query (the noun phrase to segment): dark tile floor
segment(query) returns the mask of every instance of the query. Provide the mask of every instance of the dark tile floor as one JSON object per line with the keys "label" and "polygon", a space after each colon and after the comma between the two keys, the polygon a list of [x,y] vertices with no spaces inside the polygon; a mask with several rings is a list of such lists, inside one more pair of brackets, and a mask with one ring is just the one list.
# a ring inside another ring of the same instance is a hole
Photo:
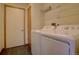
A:
{"label": "dark tile floor", "polygon": [[31,55],[31,51],[28,46],[24,45],[25,46],[21,46],[10,48],[4,49],[1,54],[2,55]]}

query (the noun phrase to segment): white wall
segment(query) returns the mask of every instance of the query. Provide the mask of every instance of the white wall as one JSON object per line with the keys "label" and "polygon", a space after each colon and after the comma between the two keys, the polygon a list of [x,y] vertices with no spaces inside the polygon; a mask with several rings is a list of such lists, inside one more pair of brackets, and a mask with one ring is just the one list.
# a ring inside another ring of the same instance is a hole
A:
{"label": "white wall", "polygon": [[45,25],[51,25],[51,23],[56,22],[54,23],[65,24],[63,25],[68,24],[79,24],[79,4],[75,3],[77,4],[57,4],[53,3],[51,4],[44,4],[44,6],[46,9],[48,5],[51,5],[52,6],[52,10],[48,11],[49,12],[44,13],[45,17]]}
{"label": "white wall", "polygon": [[32,14],[31,12],[32,16],[32,29],[39,29],[43,27],[44,23],[43,24],[44,20],[43,16],[44,18],[44,16],[42,12],[41,13],[41,9],[44,8],[42,6],[44,5],[37,3],[39,4],[34,3],[32,4],[31,5],[32,9],[31,7],[32,11],[31,10]]}

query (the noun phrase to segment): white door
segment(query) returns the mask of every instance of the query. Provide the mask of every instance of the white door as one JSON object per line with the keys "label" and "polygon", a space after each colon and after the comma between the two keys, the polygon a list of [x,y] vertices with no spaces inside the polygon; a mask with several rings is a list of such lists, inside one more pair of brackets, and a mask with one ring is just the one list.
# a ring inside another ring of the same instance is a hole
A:
{"label": "white door", "polygon": [[6,48],[14,47],[17,46],[24,45],[24,10],[16,8],[8,7],[6,7]]}

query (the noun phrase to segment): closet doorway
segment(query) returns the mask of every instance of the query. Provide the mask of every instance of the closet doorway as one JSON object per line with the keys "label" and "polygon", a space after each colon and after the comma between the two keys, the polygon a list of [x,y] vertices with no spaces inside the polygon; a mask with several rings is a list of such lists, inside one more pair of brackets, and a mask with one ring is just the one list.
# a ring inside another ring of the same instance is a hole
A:
{"label": "closet doorway", "polygon": [[4,46],[5,48],[9,48],[18,46],[26,44],[25,43],[25,9],[12,6],[6,5],[4,7]]}

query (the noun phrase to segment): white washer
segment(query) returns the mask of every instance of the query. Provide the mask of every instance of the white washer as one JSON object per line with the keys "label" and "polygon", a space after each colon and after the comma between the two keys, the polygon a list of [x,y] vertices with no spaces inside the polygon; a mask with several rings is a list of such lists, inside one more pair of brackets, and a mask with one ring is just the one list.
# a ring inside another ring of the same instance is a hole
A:
{"label": "white washer", "polygon": [[[43,30],[38,30],[32,31],[32,54],[37,55],[70,55],[79,54],[79,50],[78,52],[79,49],[78,44],[79,46],[79,41],[78,37],[79,39],[78,35],[79,37],[78,33],[79,29],[78,28],[76,25],[73,26],[77,28],[75,29],[71,29],[73,25],[67,25],[63,26],[64,30],[63,28],[64,31],[61,32],[61,30],[57,29],[56,30],[52,28],[53,29],[46,29],[46,31],[44,27]],[[68,27],[69,27],[69,29],[65,28]]]}

